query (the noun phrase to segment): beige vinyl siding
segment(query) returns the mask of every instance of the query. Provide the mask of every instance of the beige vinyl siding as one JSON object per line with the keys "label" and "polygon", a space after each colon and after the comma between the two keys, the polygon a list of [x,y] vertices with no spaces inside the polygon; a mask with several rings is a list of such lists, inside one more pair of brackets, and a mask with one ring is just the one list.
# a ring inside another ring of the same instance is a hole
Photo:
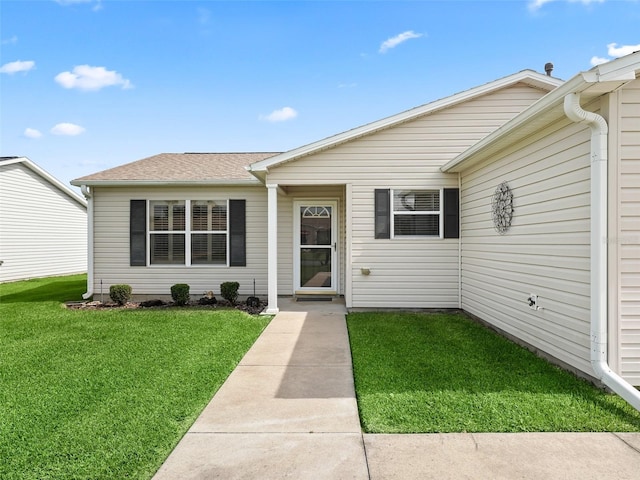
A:
{"label": "beige vinyl siding", "polygon": [[616,235],[618,248],[619,316],[620,345],[619,356],[622,376],[634,385],[640,385],[640,81],[636,80],[620,91],[618,97],[619,142],[618,213],[618,230]]}
{"label": "beige vinyl siding", "polygon": [[[588,128],[561,120],[497,156],[464,171],[461,178],[462,188],[462,305],[463,309],[540,350],[587,374],[593,374],[589,363],[590,341],[590,173],[589,169],[590,133]],[[491,200],[497,186],[503,181],[507,182],[514,195],[514,214],[511,228],[503,236],[493,228]],[[528,306],[527,299],[531,293],[538,295],[541,310],[535,311]]]}
{"label": "beige vinyl siding", "polygon": [[333,184],[337,183],[372,184],[388,183],[394,179],[410,183],[417,176],[427,178],[437,172],[442,165],[497,128],[546,93],[523,85],[517,85],[422,117],[388,129],[377,132],[307,157],[272,168],[269,173],[267,183],[286,185]]}
{"label": "beige vinyl siding", "polygon": [[[170,295],[170,287],[177,283],[186,283],[190,285],[191,294],[197,296],[211,289],[219,297],[221,282],[236,281],[240,283],[240,296],[244,297],[253,294],[253,280],[256,279],[256,294],[265,297],[267,290],[267,224],[266,189],[260,186],[239,188],[233,187],[188,187],[184,188],[170,187],[137,187],[133,188],[97,187],[93,188],[94,214],[94,295],[99,296],[101,292],[108,300],[109,285],[124,283],[131,285],[134,295],[159,296]],[[211,200],[246,199],[246,267],[207,266],[203,265],[185,266],[130,266],[129,243],[129,209],[131,199],[146,200]]]}
{"label": "beige vinyl siding", "polygon": [[[373,199],[375,186],[361,185],[353,185],[353,193],[351,270],[353,281],[353,308],[458,308],[458,239],[417,238],[374,239],[374,222]],[[429,187],[436,188],[443,186],[456,187],[458,179],[454,176],[442,178]],[[409,188],[425,188],[425,185],[394,185],[394,187],[405,186]],[[362,268],[371,270],[369,275],[362,275]]]}
{"label": "beige vinyl siding", "polygon": [[[439,169],[442,165],[491,132],[542,96],[545,92],[523,85],[516,85],[366,136],[318,153],[270,169],[267,180],[269,184],[289,185],[352,184],[352,212],[348,212],[346,220],[352,231],[351,258],[346,260],[345,267],[351,269],[353,308],[458,308],[458,239],[416,238],[374,239],[374,190],[378,188],[398,189],[402,188],[425,189],[456,188],[458,184],[457,174],[442,174]],[[370,275],[362,275],[361,268],[370,268]],[[344,267],[341,271],[341,281],[344,282]]]}
{"label": "beige vinyl siding", "polygon": [[9,281],[30,278],[85,272],[87,268],[87,217],[86,208],[57,187],[21,163],[14,163],[7,165],[0,165],[0,259],[3,263],[0,267],[0,281]]}

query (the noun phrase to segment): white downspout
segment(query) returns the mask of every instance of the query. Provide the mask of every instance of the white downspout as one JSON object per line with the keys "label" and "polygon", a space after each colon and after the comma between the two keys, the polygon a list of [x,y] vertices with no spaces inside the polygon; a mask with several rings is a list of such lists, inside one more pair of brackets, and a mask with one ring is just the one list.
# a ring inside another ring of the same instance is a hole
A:
{"label": "white downspout", "polygon": [[461,176],[461,172],[458,172],[458,181],[459,209],[458,242],[458,308],[462,311],[462,208],[461,195],[462,191]]}
{"label": "white downspout", "polygon": [[94,276],[93,260],[94,262],[94,247],[93,243],[94,239],[93,230],[94,221],[93,216],[93,197],[88,186],[83,184],[81,187],[81,191],[87,201],[87,256],[88,254],[87,263],[87,291],[81,296],[85,299],[89,299],[93,294]]}
{"label": "white downspout", "polygon": [[580,105],[580,96],[577,92],[564,96],[564,111],[568,118],[574,122],[588,124],[591,129],[591,273],[591,363],[597,378],[623,398],[636,409],[640,411],[640,392],[611,369],[607,362],[608,326],[607,293],[607,275],[608,269],[607,246],[608,240],[607,201],[608,194],[607,167],[608,126],[604,118],[597,114],[583,110]]}

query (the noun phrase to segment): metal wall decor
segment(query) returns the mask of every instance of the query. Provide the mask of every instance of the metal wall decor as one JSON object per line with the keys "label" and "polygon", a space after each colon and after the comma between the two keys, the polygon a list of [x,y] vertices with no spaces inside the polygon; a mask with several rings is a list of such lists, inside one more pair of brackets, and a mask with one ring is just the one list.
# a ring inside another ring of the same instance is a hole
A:
{"label": "metal wall decor", "polygon": [[502,182],[496,189],[492,199],[492,215],[495,229],[498,233],[503,234],[507,231],[511,224],[514,210],[513,205],[513,194],[506,182]]}

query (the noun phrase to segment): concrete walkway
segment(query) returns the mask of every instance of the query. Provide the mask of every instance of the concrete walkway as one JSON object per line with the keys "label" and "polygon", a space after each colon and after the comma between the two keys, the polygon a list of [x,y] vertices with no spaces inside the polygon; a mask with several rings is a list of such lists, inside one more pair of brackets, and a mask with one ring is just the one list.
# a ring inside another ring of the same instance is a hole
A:
{"label": "concrete walkway", "polygon": [[155,480],[176,479],[404,479],[624,479],[640,479],[640,434],[464,434],[370,435],[361,433],[355,396],[344,306],[333,302],[294,302],[284,300],[280,311],[235,369],[155,476]]}

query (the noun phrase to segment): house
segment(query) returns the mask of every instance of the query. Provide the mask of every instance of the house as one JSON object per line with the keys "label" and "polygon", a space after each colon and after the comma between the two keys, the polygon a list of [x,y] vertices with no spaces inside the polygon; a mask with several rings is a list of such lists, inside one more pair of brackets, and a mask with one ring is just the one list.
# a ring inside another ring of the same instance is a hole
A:
{"label": "house", "polygon": [[[102,284],[129,283],[137,294],[165,295],[173,283],[190,283],[193,292],[212,290],[223,281],[239,281],[242,295],[251,295],[255,279],[258,296],[268,296],[267,313],[278,312],[278,296],[341,295],[349,309],[416,308],[460,308],[577,371],[594,377],[590,352],[593,309],[601,313],[597,348],[616,356],[610,367],[625,378],[620,384],[629,391],[628,381],[640,386],[640,169],[640,109],[639,88],[640,54],[633,54],[576,76],[565,82],[529,69],[284,153],[218,154],[162,154],[74,180],[90,201],[90,260],[88,296]],[[604,138],[600,126],[600,148],[610,150],[609,177],[616,199],[608,207],[610,222],[597,231],[599,236],[619,241],[605,255],[590,247],[593,217],[601,220],[607,206],[591,211],[590,164],[594,148],[590,125],[600,122],[581,109],[600,113],[610,122],[610,133]],[[601,272],[603,258],[609,260],[609,285]],[[565,112],[565,97],[574,105]],[[609,385],[609,376],[595,375]]]}
{"label": "house", "polygon": [[87,272],[87,203],[83,198],[25,157],[0,157],[0,282],[4,282],[32,278]]}

